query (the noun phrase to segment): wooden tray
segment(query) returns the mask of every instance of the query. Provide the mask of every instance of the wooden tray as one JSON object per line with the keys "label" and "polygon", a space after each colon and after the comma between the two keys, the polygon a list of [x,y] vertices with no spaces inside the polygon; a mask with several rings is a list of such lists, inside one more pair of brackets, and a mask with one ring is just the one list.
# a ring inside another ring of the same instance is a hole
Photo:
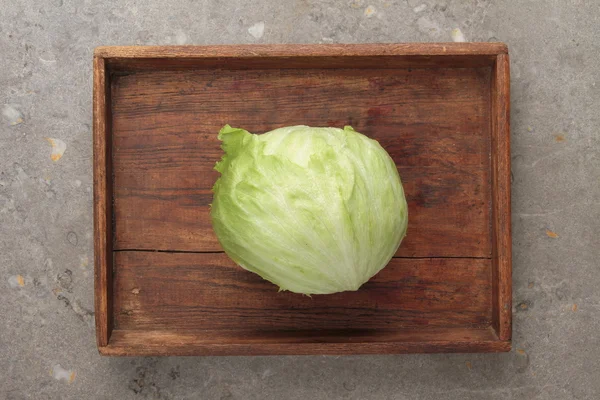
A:
{"label": "wooden tray", "polygon": [[[504,43],[462,43],[458,44],[289,45],[182,47],[100,47],[94,55],[94,153],[95,299],[97,342],[102,355],[175,355],[336,354],[422,352],[489,352],[510,350],[511,331],[511,275],[509,113],[509,59]],[[221,155],[216,133],[226,123],[258,133],[289,125],[336,126],[352,125],[356,130],[377,139],[397,162],[407,196],[410,220],[407,238],[390,264],[359,291],[311,298],[286,292],[235,265],[223,254],[210,225],[209,214],[212,186],[218,175],[212,168]]]}

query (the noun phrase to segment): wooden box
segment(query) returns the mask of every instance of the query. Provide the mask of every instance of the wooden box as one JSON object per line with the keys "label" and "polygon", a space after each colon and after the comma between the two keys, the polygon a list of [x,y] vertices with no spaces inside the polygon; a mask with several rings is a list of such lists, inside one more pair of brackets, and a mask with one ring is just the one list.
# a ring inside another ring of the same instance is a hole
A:
{"label": "wooden box", "polygon": [[[97,342],[101,355],[221,355],[401,353],[408,352],[491,352],[511,349],[511,269],[509,111],[509,59],[504,43],[445,43],[439,44],[297,45],[146,47],[100,47],[94,55],[94,163],[95,301]],[[358,291],[311,297],[277,291],[277,287],[236,266],[221,250],[210,224],[211,188],[218,175],[212,168],[221,155],[217,133],[225,123],[259,133],[294,124],[342,127],[346,124],[378,140],[397,162],[409,204],[409,234],[388,266]]]}

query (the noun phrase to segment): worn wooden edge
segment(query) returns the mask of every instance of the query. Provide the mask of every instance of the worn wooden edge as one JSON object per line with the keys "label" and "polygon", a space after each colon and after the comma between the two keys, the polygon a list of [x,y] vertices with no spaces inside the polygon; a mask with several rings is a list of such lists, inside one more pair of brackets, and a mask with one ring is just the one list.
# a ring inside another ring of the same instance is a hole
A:
{"label": "worn wooden edge", "polygon": [[[167,46],[120,46],[98,47],[94,54],[94,216],[95,242],[95,290],[96,332],[99,352],[104,355],[126,356],[155,355],[243,355],[296,354],[367,354],[445,352],[493,352],[510,351],[511,345],[510,184],[509,127],[508,114],[509,73],[507,47],[501,43],[433,43],[429,44],[322,45]],[[110,158],[110,104],[107,60],[113,58],[242,58],[312,56],[318,57],[343,56],[374,56],[378,55],[435,56],[452,55],[491,56],[495,57],[492,102],[492,109],[496,110],[497,101],[506,102],[492,118],[492,148],[498,152],[492,155],[492,195],[495,200],[492,206],[492,229],[494,240],[494,277],[497,284],[494,288],[494,321],[489,336],[475,340],[446,340],[441,336],[436,339],[403,342],[401,336],[395,341],[337,343],[333,342],[309,342],[293,344],[272,342],[241,343],[213,343],[198,341],[196,336],[161,332],[127,331],[112,330],[112,245],[112,221],[106,217],[112,215]],[[506,132],[504,144],[499,139]]]}
{"label": "worn wooden edge", "polygon": [[316,335],[312,332],[306,332],[303,337],[294,332],[285,337],[279,333],[275,335],[251,335],[247,336],[242,333],[236,333],[226,340],[215,338],[203,338],[204,333],[189,333],[156,331],[114,330],[108,345],[99,347],[100,354],[107,356],[217,356],[236,355],[240,356],[251,355],[341,355],[374,354],[431,353],[506,352],[511,348],[510,341],[499,340],[494,330],[489,328],[456,328],[425,331],[388,332],[384,335],[378,332],[376,336],[371,337],[367,335],[345,336],[337,334],[330,336],[326,334]]}
{"label": "worn wooden edge", "polygon": [[493,325],[500,340],[510,341],[512,334],[512,278],[511,193],[510,132],[510,77],[509,58],[508,54],[502,54],[497,57],[493,70],[492,89],[492,191],[492,208],[493,272]]}
{"label": "worn wooden edge", "polygon": [[351,44],[282,44],[260,45],[223,45],[201,46],[102,46],[95,48],[94,55],[100,58],[225,58],[287,57],[312,56],[317,57],[402,55],[412,56],[473,55],[492,55],[507,54],[508,50],[506,44],[497,42],[491,43],[484,42],[478,43],[452,43],[443,43]]}
{"label": "worn wooden edge", "polygon": [[94,294],[96,337],[99,348],[108,344],[112,328],[112,273],[113,263],[112,240],[112,213],[111,150],[109,96],[109,83],[105,60],[99,57],[94,57],[93,62],[93,154],[94,164],[93,171],[94,193],[94,277]]}

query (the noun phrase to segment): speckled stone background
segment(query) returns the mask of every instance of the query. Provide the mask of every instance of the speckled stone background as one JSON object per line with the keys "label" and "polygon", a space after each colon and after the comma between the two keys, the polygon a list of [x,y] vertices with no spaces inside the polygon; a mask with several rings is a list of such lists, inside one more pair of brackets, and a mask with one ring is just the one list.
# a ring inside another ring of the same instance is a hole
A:
{"label": "speckled stone background", "polygon": [[[0,389],[0,399],[533,399],[600,399],[600,0],[437,1],[433,0],[215,1],[182,1],[0,0]],[[265,43],[334,43],[436,41],[460,40],[462,35],[468,41],[504,41],[509,45],[512,61],[512,118],[514,293],[514,350],[505,354],[425,355],[318,357],[101,358],[95,347],[93,313],[91,70],[93,48],[99,45]]]}

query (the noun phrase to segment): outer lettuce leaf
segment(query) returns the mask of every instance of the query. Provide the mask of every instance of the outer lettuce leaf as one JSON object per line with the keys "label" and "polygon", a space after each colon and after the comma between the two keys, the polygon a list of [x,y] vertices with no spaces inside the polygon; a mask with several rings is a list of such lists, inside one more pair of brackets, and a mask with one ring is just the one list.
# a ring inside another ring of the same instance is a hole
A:
{"label": "outer lettuce leaf", "polygon": [[300,126],[281,128],[258,136],[227,125],[218,134],[225,154],[214,168],[222,174],[215,184],[211,214],[213,226],[219,240],[228,255],[240,266],[289,291],[306,294],[325,294],[357,289],[385,266],[396,251],[407,230],[407,205],[396,165],[379,143],[347,127],[343,129]]}

